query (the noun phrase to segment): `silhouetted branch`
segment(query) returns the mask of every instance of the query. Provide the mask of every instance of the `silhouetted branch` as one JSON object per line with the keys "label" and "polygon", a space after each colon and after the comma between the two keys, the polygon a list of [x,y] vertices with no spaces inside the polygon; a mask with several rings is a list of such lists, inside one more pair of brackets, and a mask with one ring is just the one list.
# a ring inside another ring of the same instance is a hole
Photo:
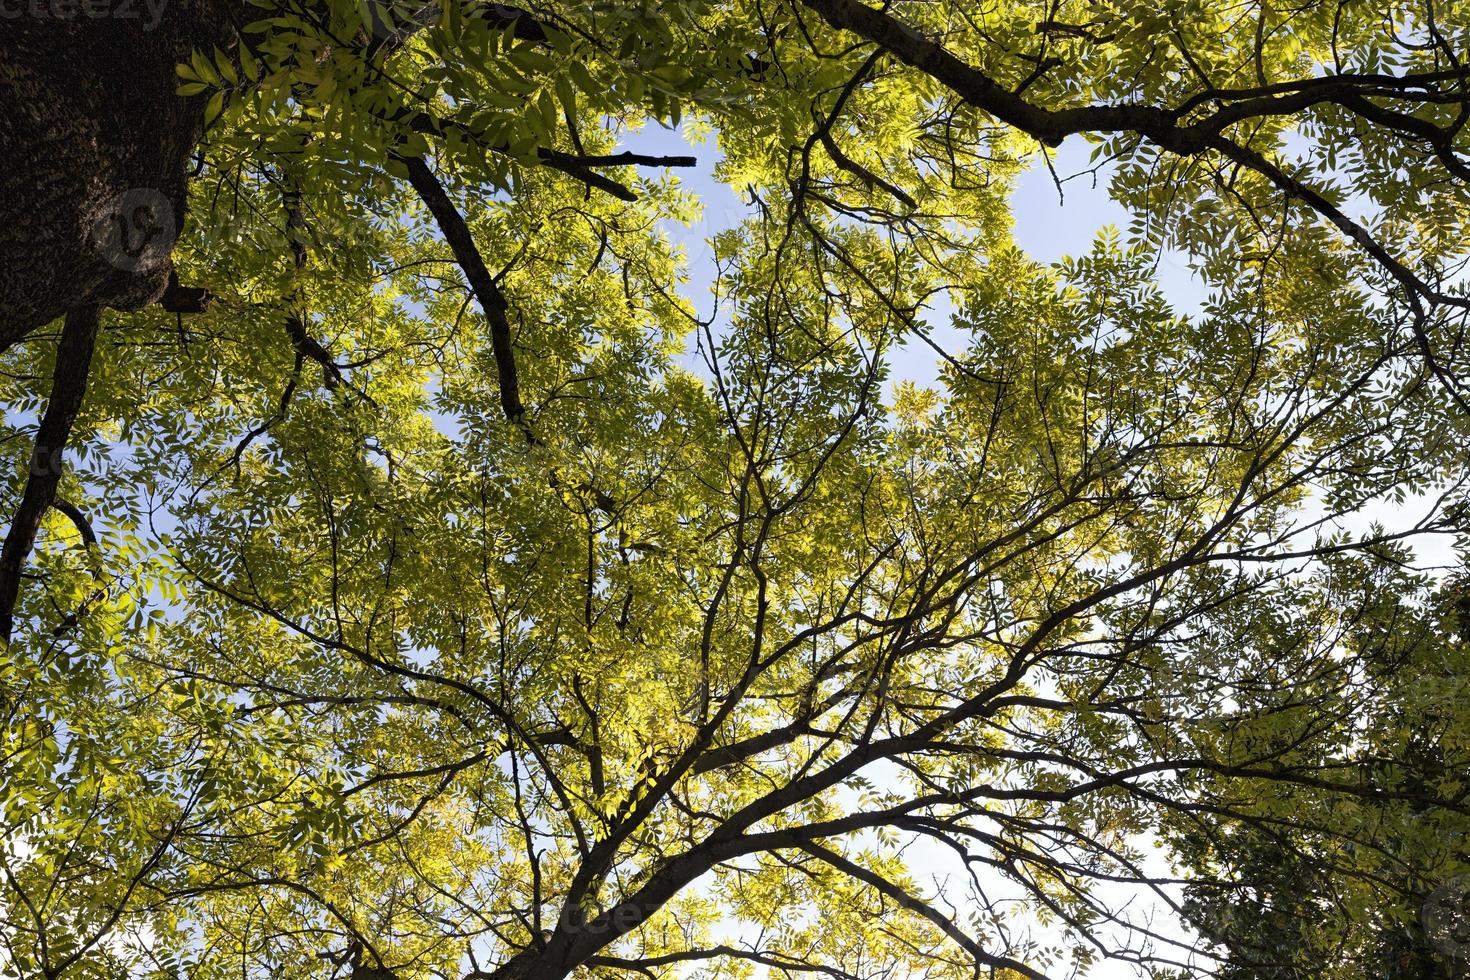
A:
{"label": "silhouetted branch", "polygon": [[487,267],[466,222],[427,163],[419,157],[398,157],[407,168],[410,182],[430,211],[456,258],[490,325],[492,350],[499,382],[501,407],[507,419],[516,424],[524,424],[524,408],[521,402],[506,299]]}
{"label": "silhouetted branch", "polygon": [[85,395],[98,327],[98,309],[92,305],[74,310],[66,316],[58,348],[50,399],[37,431],[28,479],[20,502],[0,552],[0,639],[8,643],[12,635],[14,613],[23,566],[32,549],[46,511],[54,504],[62,472],[64,451]]}

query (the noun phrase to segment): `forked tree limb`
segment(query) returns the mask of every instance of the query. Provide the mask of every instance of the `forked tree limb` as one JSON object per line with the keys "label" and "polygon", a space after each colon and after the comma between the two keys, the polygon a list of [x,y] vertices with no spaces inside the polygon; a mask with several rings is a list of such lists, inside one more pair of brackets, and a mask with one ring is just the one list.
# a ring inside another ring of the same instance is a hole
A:
{"label": "forked tree limb", "polygon": [[[1211,89],[1172,107],[1141,104],[1098,104],[1053,110],[1033,103],[888,13],[855,0],[799,0],[835,28],[859,36],[899,62],[930,77],[966,103],[1027,134],[1046,146],[1057,146],[1070,135],[1133,133],[1169,152],[1185,156],[1215,151],[1256,173],[1339,228],[1406,288],[1413,298],[1470,309],[1470,300],[1445,294],[1424,281],[1336,206],[1257,152],[1225,138],[1225,131],[1241,122],[1295,114],[1318,105],[1335,104],[1375,124],[1428,145],[1452,174],[1470,180],[1470,167],[1454,153],[1450,132],[1404,112],[1387,109],[1367,101],[1368,96],[1419,103],[1455,101],[1470,108],[1470,93],[1440,89],[1440,84],[1470,82],[1470,70],[1403,75],[1345,74],[1281,83],[1248,90]],[[1217,108],[1200,113],[1211,102]]]}
{"label": "forked tree limb", "polygon": [[[968,104],[1052,147],[1060,145],[1068,136],[1080,134],[1135,133],[1171,153],[1190,155],[1214,150],[1213,140],[1233,125],[1257,119],[1293,115],[1318,105],[1335,104],[1356,113],[1367,97],[1413,102],[1464,105],[1470,98],[1456,86],[1470,82],[1470,68],[1413,74],[1343,73],[1265,85],[1252,89],[1207,89],[1172,107],[1139,103],[1095,104],[1054,109],[1032,102],[884,10],[875,9],[858,0],[798,0],[834,28],[851,33],[877,46],[893,59],[930,77]],[[1426,140],[1440,150],[1446,132],[1406,114],[1371,106],[1370,121]],[[1465,166],[1456,159],[1450,169]]]}
{"label": "forked tree limb", "polygon": [[8,643],[12,636],[14,612],[19,593],[22,569],[33,548],[44,514],[55,502],[62,472],[64,452],[85,395],[98,327],[98,307],[88,306],[71,311],[66,316],[58,348],[50,398],[37,431],[26,485],[0,551],[0,640]]}
{"label": "forked tree limb", "polygon": [[1101,105],[1052,110],[1030,102],[893,16],[856,0],[800,0],[835,28],[852,33],[880,47],[894,59],[935,79],[966,102],[1050,146],[1059,145],[1069,134],[1134,131],[1179,154],[1203,152],[1209,134],[1179,124],[1178,111],[1144,105]]}

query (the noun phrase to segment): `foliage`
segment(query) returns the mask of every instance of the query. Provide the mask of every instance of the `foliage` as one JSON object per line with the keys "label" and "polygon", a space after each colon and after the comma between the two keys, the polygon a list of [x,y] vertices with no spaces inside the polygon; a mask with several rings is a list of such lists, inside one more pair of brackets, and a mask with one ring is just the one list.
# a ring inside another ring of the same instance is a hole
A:
{"label": "foliage", "polygon": [[[1458,763],[1466,741],[1463,719],[1455,708],[1466,676],[1467,620],[1463,581],[1432,590],[1426,581],[1391,566],[1374,574],[1350,567],[1340,581],[1337,599],[1350,613],[1331,669],[1357,673],[1349,699],[1313,703],[1314,712],[1352,719],[1352,728],[1332,754],[1322,753],[1313,762],[1353,768],[1368,795],[1365,801],[1335,805],[1331,817],[1336,839],[1297,834],[1298,815],[1321,805],[1315,797],[1290,795],[1271,806],[1245,809],[1233,819],[1183,829],[1190,863],[1202,871],[1185,904],[1205,932],[1230,947],[1230,963],[1220,976],[1241,980],[1263,976],[1411,978],[1429,980],[1452,977],[1458,965],[1426,933],[1423,910],[1429,895],[1456,865],[1463,845],[1463,822],[1436,801],[1458,796],[1465,771]],[[1373,846],[1363,846],[1356,828],[1373,824]],[[1274,699],[1273,712],[1291,710],[1284,699]],[[1384,797],[1398,791],[1405,797],[1390,804]],[[1261,789],[1262,802],[1276,795]]]}
{"label": "foliage", "polygon": [[[642,975],[1068,976],[1112,956],[1146,976],[1243,975],[1272,942],[1320,976],[1364,976],[1428,891],[1468,870],[1466,663],[1397,535],[1356,516],[1412,497],[1433,503],[1418,534],[1461,534],[1469,420],[1461,403],[1465,183],[1459,155],[1467,11],[1457,4],[962,3],[732,2],[405,5],[367,0],[254,0],[237,45],[179,66],[180,93],[208,96],[209,128],[176,266],[215,297],[208,312],[107,314],[58,500],[29,561],[1,674],[5,972],[20,977],[485,978]],[[1045,145],[1087,136],[1136,222],[1044,267],[1015,247],[1009,191]],[[641,133],[676,125],[724,154],[716,175],[751,203],[743,221],[715,237],[712,314],[668,230],[701,206],[670,172],[685,161],[637,153]],[[4,354],[0,440],[17,505],[57,344],[40,335]],[[898,350],[919,345],[949,312],[957,337],[932,388],[893,377]],[[1175,310],[1153,282],[1164,249],[1188,256],[1209,297],[1196,316]]]}

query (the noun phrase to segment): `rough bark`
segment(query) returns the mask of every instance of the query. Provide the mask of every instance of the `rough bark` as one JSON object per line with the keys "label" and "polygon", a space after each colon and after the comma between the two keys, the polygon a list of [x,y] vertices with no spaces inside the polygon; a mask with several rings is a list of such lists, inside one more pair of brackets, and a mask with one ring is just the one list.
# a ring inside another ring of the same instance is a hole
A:
{"label": "rough bark", "polygon": [[69,311],[90,305],[133,310],[157,301],[169,284],[172,248],[182,223],[190,158],[203,132],[202,98],[178,98],[174,67],[194,49],[227,44],[231,33],[226,0],[89,0],[29,0],[5,5],[0,23],[0,351]]}

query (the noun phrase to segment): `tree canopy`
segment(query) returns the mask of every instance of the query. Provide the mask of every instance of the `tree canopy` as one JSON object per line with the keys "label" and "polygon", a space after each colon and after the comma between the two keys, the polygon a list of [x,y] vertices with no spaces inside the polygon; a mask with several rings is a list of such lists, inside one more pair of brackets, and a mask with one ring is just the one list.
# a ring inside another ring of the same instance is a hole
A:
{"label": "tree canopy", "polygon": [[[1448,977],[1470,957],[1425,903],[1470,900],[1470,604],[1463,575],[1415,567],[1420,539],[1466,546],[1470,4],[1251,2],[730,0],[501,4],[465,0],[184,1],[7,7],[0,42],[0,200],[18,216],[0,236],[3,551],[0,555],[0,976],[510,980],[571,977]],[[1015,182],[1068,138],[1088,144],[1104,192],[1134,217],[1044,264],[1016,245]],[[710,241],[709,273],[694,274],[672,231],[702,207],[678,175],[713,159],[745,211]],[[1181,311],[1157,282],[1166,255],[1188,261],[1205,300]],[[933,352],[934,384],[894,372],[902,349]],[[658,129],[680,129],[691,153],[647,152]]]}

